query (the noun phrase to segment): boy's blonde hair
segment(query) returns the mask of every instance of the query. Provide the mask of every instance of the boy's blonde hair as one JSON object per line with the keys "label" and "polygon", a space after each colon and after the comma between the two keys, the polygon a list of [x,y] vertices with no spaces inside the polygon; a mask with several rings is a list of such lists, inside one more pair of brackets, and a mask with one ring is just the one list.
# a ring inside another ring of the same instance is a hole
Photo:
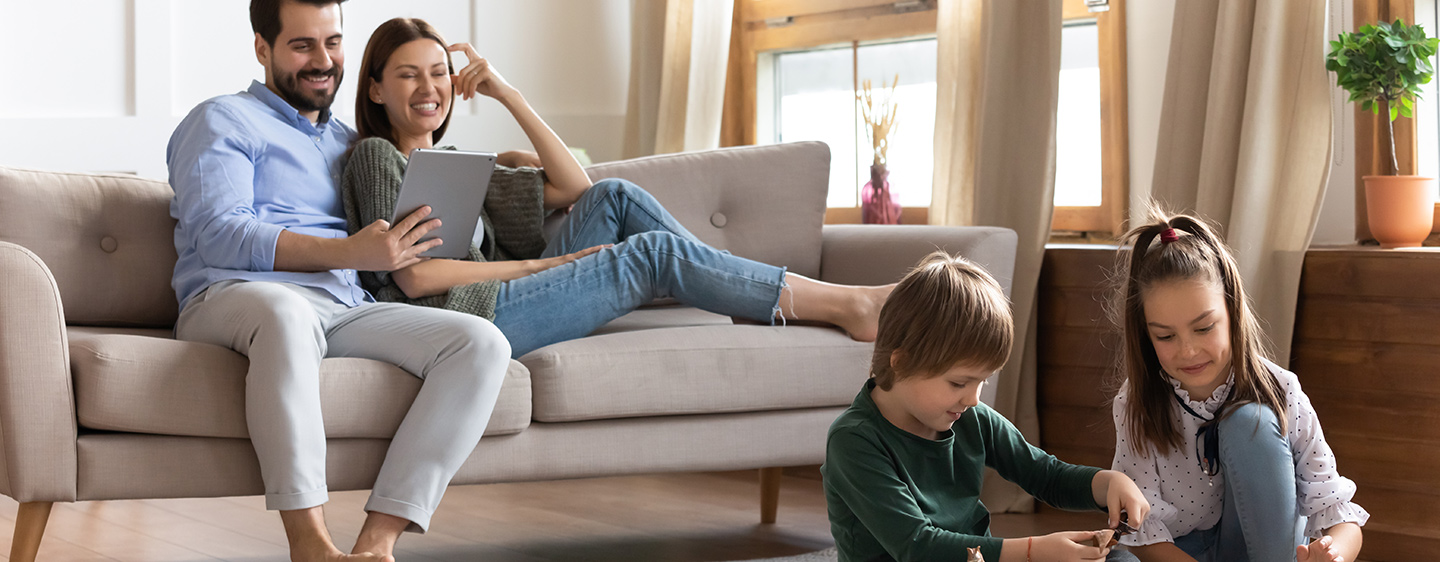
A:
{"label": "boy's blonde hair", "polygon": [[916,376],[934,377],[957,365],[977,367],[989,371],[997,370],[1005,364],[1011,352],[1013,337],[1013,322],[1009,302],[1000,286],[985,270],[963,258],[938,251],[927,256],[901,280],[884,304],[879,317],[878,334],[872,358],[871,373],[880,389],[889,390],[896,381]]}

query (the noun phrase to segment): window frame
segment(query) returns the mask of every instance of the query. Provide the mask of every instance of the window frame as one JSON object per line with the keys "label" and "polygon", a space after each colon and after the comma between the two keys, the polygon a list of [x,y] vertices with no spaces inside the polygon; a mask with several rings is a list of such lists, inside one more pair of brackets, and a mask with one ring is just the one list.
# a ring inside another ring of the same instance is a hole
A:
{"label": "window frame", "polygon": [[[913,4],[891,0],[735,0],[720,146],[754,145],[757,141],[757,60],[760,52],[805,49],[847,43],[891,40],[935,35],[937,28],[937,0],[922,0]],[[1051,232],[1098,232],[1117,236],[1127,213],[1129,188],[1128,101],[1125,48],[1125,0],[1109,0],[1109,12],[1089,13],[1083,0],[1063,0],[1062,16],[1065,20],[1094,19],[1098,28],[1101,84],[1102,204],[1096,207],[1055,207]],[[827,208],[825,223],[860,223],[859,206]],[[901,221],[907,224],[928,224],[929,207],[903,207]],[[902,4],[910,5],[906,11],[896,9]]]}

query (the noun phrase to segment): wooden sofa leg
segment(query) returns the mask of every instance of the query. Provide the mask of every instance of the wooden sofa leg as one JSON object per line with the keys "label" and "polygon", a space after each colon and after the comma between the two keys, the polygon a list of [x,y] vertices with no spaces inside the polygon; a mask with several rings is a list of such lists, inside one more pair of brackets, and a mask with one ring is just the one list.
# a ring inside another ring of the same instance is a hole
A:
{"label": "wooden sofa leg", "polygon": [[27,502],[19,504],[9,560],[13,562],[34,562],[36,558],[52,507],[54,502]]}
{"label": "wooden sofa leg", "polygon": [[768,467],[759,469],[761,496],[761,524],[774,524],[776,520],[781,479],[783,474],[783,467]]}

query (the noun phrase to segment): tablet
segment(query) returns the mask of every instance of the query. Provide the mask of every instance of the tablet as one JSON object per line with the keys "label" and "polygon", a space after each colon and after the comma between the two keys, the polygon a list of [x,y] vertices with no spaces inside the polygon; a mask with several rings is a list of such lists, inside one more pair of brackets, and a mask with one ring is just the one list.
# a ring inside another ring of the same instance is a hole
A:
{"label": "tablet", "polygon": [[412,152],[402,183],[391,224],[396,224],[421,207],[428,205],[433,209],[426,220],[440,219],[442,225],[425,236],[422,241],[438,238],[445,240],[443,244],[422,254],[422,257],[460,259],[466,258],[472,241],[478,242],[475,237],[488,184],[496,164],[496,154],[490,153],[427,149],[418,149]]}

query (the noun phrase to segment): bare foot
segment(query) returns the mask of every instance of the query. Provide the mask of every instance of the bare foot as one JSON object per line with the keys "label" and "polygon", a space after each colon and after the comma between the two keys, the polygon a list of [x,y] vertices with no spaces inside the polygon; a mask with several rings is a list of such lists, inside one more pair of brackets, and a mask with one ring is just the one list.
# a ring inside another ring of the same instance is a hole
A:
{"label": "bare foot", "polygon": [[335,547],[326,529],[322,508],[318,506],[299,510],[284,510],[280,512],[289,544],[291,562],[395,562],[392,556],[368,553],[347,555]]}
{"label": "bare foot", "polygon": [[408,520],[383,513],[372,511],[367,513],[367,517],[351,553],[374,553],[384,556],[387,562],[394,562],[393,553],[397,540],[410,523]]}
{"label": "bare foot", "polygon": [[317,545],[311,546],[293,545],[291,549],[291,562],[396,562],[392,556],[369,553],[351,554],[345,554],[332,545]]}
{"label": "bare foot", "polygon": [[874,342],[878,335],[878,324],[880,312],[886,299],[895,288],[896,284],[868,287],[856,287],[853,304],[850,310],[836,321],[836,325],[845,330],[852,339],[863,342]]}

